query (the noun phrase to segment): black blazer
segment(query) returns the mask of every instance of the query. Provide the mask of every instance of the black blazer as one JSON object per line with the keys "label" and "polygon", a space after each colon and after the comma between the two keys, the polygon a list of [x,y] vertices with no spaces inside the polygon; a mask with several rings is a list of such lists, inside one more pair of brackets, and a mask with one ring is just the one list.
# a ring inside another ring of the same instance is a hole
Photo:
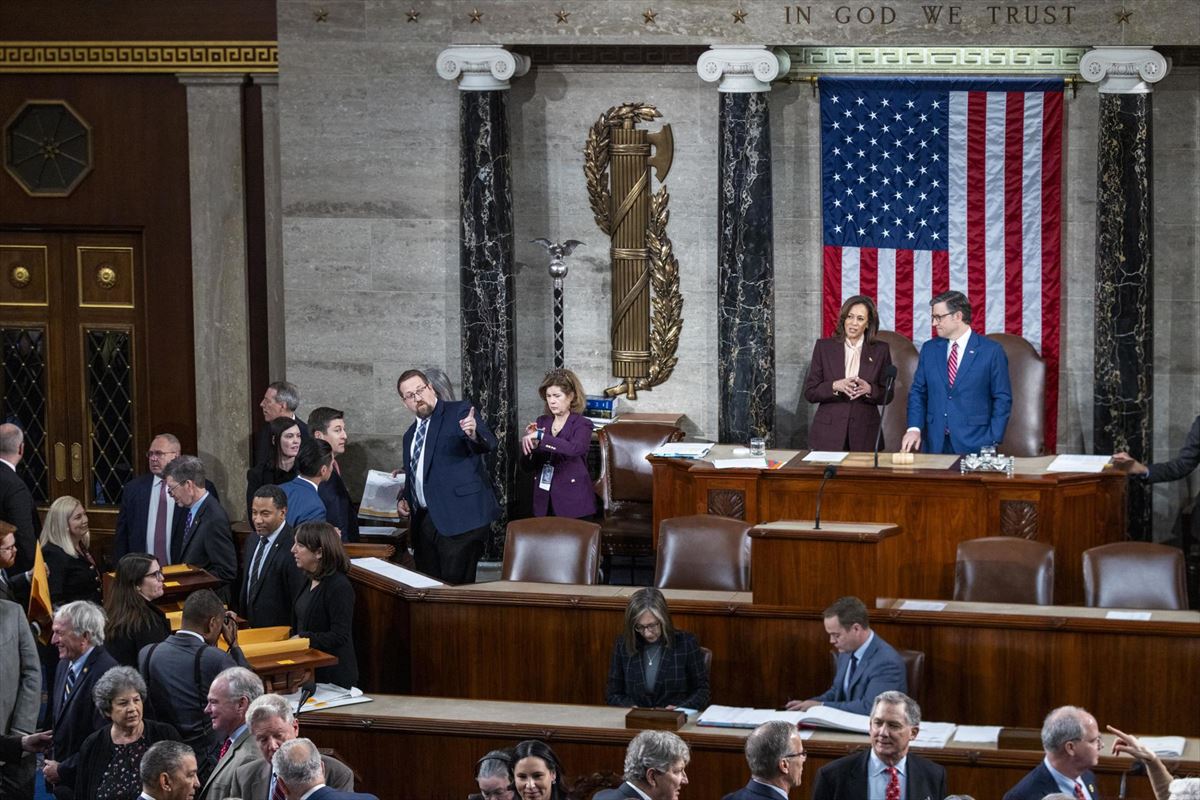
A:
{"label": "black blazer", "polygon": [[[129,552],[146,552],[146,533],[148,525],[150,496],[152,492],[154,476],[148,472],[128,482],[123,489],[121,503],[116,523],[112,556],[114,563]],[[170,535],[170,558],[174,564],[184,526],[187,510],[176,505]],[[205,486],[214,499],[219,500],[219,495],[214,485],[206,479]]]}
{"label": "black blazer", "polygon": [[[111,737],[111,725],[105,725],[96,731],[84,741],[80,753],[74,788],[75,797],[81,800],[94,797],[99,788],[105,772],[115,753],[115,747]],[[144,723],[144,738],[148,746],[163,740],[182,741],[175,728],[167,724],[145,718]]]}
{"label": "black blazer", "polygon": [[133,630],[126,630],[119,634],[106,633],[105,647],[119,664],[136,668],[138,664],[138,654],[143,647],[163,641],[172,634],[170,622],[163,611],[153,602],[142,600],[153,615],[153,621]]}
{"label": "black blazer", "polygon": [[633,653],[626,652],[624,636],[618,636],[614,644],[606,690],[607,705],[626,707],[661,707],[672,705],[703,710],[709,703],[709,676],[704,667],[703,655],[695,635],[676,629],[671,647],[663,649],[663,660],[657,676],[654,693],[646,690],[641,646]]}
{"label": "black blazer", "polygon": [[296,619],[294,629],[296,635],[309,638],[311,647],[335,656],[340,660],[337,665],[316,669],[316,680],[348,688],[357,685],[358,671],[353,639],[354,588],[345,573],[335,572],[322,579],[316,587],[302,590],[296,604]]}
{"label": "black blazer", "polygon": [[[866,749],[825,764],[818,772],[811,800],[861,800],[868,796],[868,767],[870,750]],[[905,796],[908,800],[940,800],[947,795],[945,769],[939,765],[915,755],[910,751],[907,756],[905,779],[906,783]]]}
{"label": "black blazer", "polygon": [[293,469],[286,471],[276,468],[273,458],[266,462],[260,463],[247,471],[246,501],[247,513],[247,520],[252,519],[253,498],[256,491],[264,485],[273,485],[280,486],[296,477],[297,471],[293,463]]}
{"label": "black blazer", "polygon": [[[1011,789],[1004,795],[1003,800],[1039,800],[1047,794],[1059,793],[1061,790],[1043,761],[1027,774]],[[1096,779],[1094,773],[1086,771],[1080,777],[1092,797],[1096,798]]]}
{"label": "black blazer", "polygon": [[242,615],[249,620],[252,627],[292,626],[296,599],[308,582],[308,577],[296,564],[291,551],[294,541],[293,529],[286,522],[272,546],[265,555],[259,578],[251,588],[249,597],[246,592],[248,575],[261,537],[257,534],[246,537],[242,559],[242,571],[237,600]]}
{"label": "black blazer", "polygon": [[16,560],[11,570],[13,574],[32,569],[37,540],[41,527],[37,515],[35,503],[29,489],[22,478],[6,464],[0,464],[0,519],[15,525]]}
{"label": "black blazer", "polygon": [[[179,557],[172,559],[174,563],[184,563],[201,567],[222,581],[223,585],[216,590],[221,599],[228,603],[230,599],[230,584],[236,585],[238,575],[236,550],[228,517],[216,496],[209,495],[200,507],[190,529],[172,543],[174,549],[178,546]],[[188,511],[182,509],[185,522]]]}
{"label": "black blazer", "polygon": [[344,542],[359,542],[359,528],[356,507],[349,495],[348,490],[339,471],[333,470],[329,479],[321,483],[318,488],[318,494],[326,509],[326,519],[338,529]]}
{"label": "black blazer", "polygon": [[69,661],[65,659],[60,660],[57,667],[52,700],[53,723],[50,727],[53,731],[53,759],[59,762],[60,785],[70,788],[74,786],[79,753],[85,740],[97,729],[111,725],[110,721],[101,715],[93,700],[92,693],[97,680],[117,663],[103,646],[96,646],[83,665],[81,673],[69,698],[63,698]]}
{"label": "black blazer", "polygon": [[726,795],[722,800],[779,800],[779,794],[771,787],[757,781],[749,780],[746,786],[731,793]]}
{"label": "black blazer", "polygon": [[44,560],[49,571],[49,588],[52,604],[56,607],[78,600],[84,600],[99,604],[102,597],[102,585],[100,576],[95,566],[89,559],[79,556],[69,555],[57,544],[48,544],[42,548]]}

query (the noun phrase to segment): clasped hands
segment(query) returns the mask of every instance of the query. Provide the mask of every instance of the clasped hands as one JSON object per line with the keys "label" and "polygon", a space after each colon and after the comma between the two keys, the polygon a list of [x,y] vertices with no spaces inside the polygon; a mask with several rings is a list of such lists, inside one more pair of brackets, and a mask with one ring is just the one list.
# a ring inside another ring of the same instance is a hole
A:
{"label": "clasped hands", "polygon": [[851,377],[833,381],[832,386],[834,393],[845,395],[848,399],[853,400],[868,394],[872,391],[871,385],[864,380],[858,377]]}

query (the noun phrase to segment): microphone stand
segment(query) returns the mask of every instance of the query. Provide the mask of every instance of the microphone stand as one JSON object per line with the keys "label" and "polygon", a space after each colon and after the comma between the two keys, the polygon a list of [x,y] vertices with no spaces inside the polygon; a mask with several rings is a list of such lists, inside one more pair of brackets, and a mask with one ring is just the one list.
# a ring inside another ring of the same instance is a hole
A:
{"label": "microphone stand", "polygon": [[814,530],[820,530],[820,518],[821,504],[826,481],[837,474],[837,467],[833,465],[826,465],[816,499],[816,508],[814,526]]}
{"label": "microphone stand", "polygon": [[897,371],[894,365],[889,365],[889,369],[885,373],[885,392],[881,409],[880,410],[880,425],[877,431],[877,435],[874,450],[874,464],[873,468],[879,469],[879,455],[882,439],[883,420],[886,414],[886,409],[890,401],[890,397],[893,392]]}

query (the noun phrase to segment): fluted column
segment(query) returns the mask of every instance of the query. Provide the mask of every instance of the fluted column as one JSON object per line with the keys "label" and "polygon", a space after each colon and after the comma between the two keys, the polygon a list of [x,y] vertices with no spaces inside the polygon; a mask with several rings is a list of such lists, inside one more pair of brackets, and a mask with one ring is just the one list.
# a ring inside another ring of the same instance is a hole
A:
{"label": "fluted column", "polygon": [[[1147,47],[1098,47],[1083,55],[1079,69],[1086,80],[1099,84],[1099,120],[1094,388],[1094,453],[1108,453],[1125,449],[1139,460],[1148,461],[1152,450],[1153,331],[1152,84],[1164,78],[1170,65],[1162,55]],[[1150,538],[1151,511],[1147,484],[1130,481],[1127,512],[1129,533],[1137,539]]]}
{"label": "fluted column", "polygon": [[442,51],[437,58],[438,75],[448,80],[457,80],[460,94],[460,313],[463,396],[470,399],[497,436],[498,448],[487,460],[502,513],[487,547],[488,557],[500,557],[519,451],[514,340],[514,256],[510,150],[507,111],[508,79],[528,72],[529,59],[494,46],[455,46]]}
{"label": "fluted column", "polygon": [[791,66],[786,53],[759,46],[715,46],[700,57],[696,66],[701,79],[719,84],[718,293],[718,344],[719,442],[746,442],[754,435],[774,439],[775,415],[774,271],[773,254],[772,169],[768,95],[772,81]]}

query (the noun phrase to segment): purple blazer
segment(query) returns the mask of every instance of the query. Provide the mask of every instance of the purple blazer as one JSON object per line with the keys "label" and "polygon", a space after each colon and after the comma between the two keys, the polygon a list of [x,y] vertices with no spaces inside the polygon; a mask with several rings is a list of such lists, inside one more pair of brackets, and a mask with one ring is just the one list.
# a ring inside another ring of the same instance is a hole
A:
{"label": "purple blazer", "polygon": [[[548,414],[538,417],[536,424],[545,433],[537,448],[531,453],[534,469],[533,511],[536,516],[546,516],[552,501],[555,516],[578,518],[591,516],[596,513],[596,494],[587,468],[586,457],[591,442],[593,423],[581,414],[571,412],[558,436],[552,435],[553,416]],[[554,472],[549,491],[539,488],[542,466],[547,463],[553,465]]]}
{"label": "purple blazer", "polygon": [[886,342],[878,340],[864,344],[860,360],[859,376],[872,386],[872,393],[854,401],[833,392],[832,383],[845,377],[845,359],[843,342],[833,337],[816,341],[804,389],[805,400],[819,404],[810,428],[809,447],[815,450],[842,451],[849,440],[849,450],[856,452],[870,452],[874,450],[875,442],[880,425],[879,406],[883,400],[884,389],[882,378],[883,369],[891,363],[890,350]]}

